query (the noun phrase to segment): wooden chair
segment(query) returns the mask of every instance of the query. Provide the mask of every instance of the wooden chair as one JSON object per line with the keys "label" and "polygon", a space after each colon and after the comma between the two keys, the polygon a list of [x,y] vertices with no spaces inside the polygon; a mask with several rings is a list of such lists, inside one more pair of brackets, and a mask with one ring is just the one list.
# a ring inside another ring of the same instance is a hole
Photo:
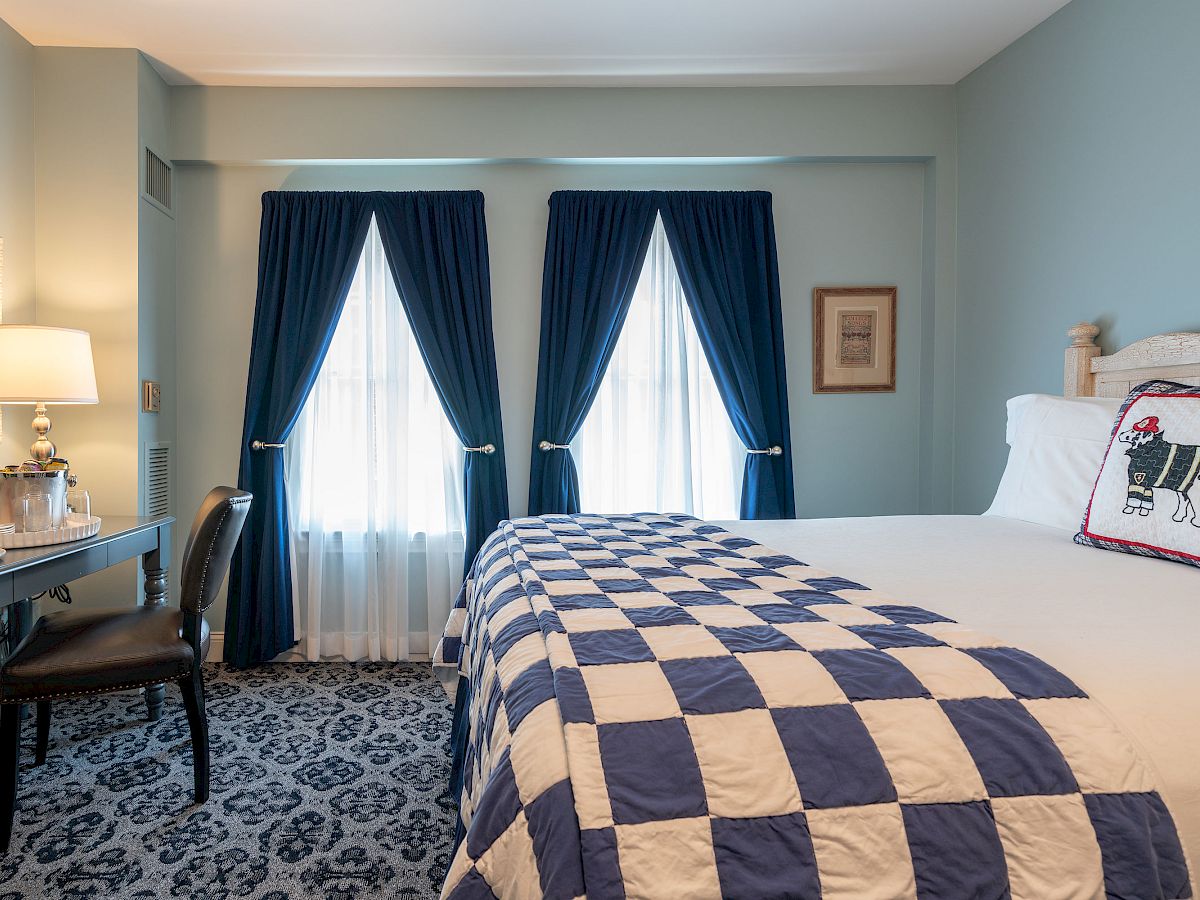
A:
{"label": "wooden chair", "polygon": [[209,794],[209,752],[201,665],[209,647],[209,630],[203,615],[214,600],[227,571],[253,496],[230,487],[217,487],[208,494],[196,516],[184,551],[181,577],[180,608],[139,606],[85,611],[61,611],[42,616],[0,669],[0,852],[8,850],[15,811],[18,780],[22,705],[36,703],[36,763],[45,762],[53,700],[126,690],[175,680],[181,689],[192,739],[195,801],[202,804]]}

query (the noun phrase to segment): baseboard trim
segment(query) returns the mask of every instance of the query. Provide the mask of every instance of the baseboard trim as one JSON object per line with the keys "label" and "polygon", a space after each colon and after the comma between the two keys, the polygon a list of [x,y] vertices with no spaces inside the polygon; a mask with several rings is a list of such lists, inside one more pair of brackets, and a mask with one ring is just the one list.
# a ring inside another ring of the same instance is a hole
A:
{"label": "baseboard trim", "polygon": [[[210,645],[207,662],[221,662],[224,658],[224,632],[210,631]],[[293,663],[304,662],[310,662],[304,655],[299,645],[298,645],[277,655],[271,662]],[[414,656],[408,661],[415,662],[430,662],[429,656]]]}
{"label": "baseboard trim", "polygon": [[207,661],[214,662],[219,662],[223,660],[224,636],[224,632],[214,632],[210,631],[210,646]]}
{"label": "baseboard trim", "polygon": [[[222,662],[224,658],[224,632],[210,631],[210,647],[206,661],[213,662]],[[306,661],[298,646],[285,651],[274,658],[272,662],[301,662]]]}

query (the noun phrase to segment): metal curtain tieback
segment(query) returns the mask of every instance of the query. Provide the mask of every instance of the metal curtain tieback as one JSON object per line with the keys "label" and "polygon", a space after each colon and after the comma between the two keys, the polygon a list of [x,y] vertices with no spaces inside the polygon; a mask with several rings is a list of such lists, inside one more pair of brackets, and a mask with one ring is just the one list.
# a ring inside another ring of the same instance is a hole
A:
{"label": "metal curtain tieback", "polygon": [[569,449],[569,445],[553,443],[547,440],[543,440],[538,444],[540,451],[547,452],[556,449]]}
{"label": "metal curtain tieback", "polygon": [[783,452],[781,446],[775,445],[764,449],[748,449],[747,453],[751,455],[781,456]]}
{"label": "metal curtain tieback", "polygon": [[468,453],[481,453],[487,455],[494,454],[496,449],[494,445],[489,442],[478,447],[464,447],[464,451]]}

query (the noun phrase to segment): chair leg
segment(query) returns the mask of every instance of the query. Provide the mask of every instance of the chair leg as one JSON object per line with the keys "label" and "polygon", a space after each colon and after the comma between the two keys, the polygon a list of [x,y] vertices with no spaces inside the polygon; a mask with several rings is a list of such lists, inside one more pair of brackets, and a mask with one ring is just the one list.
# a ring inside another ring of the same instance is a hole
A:
{"label": "chair leg", "polygon": [[10,842],[16,806],[19,765],[20,739],[22,708],[21,704],[0,704],[0,852],[7,852]]}
{"label": "chair leg", "polygon": [[191,672],[178,681],[187,714],[193,750],[195,803],[204,803],[209,797],[209,756],[208,733],[204,704],[204,692],[201,668],[198,664],[193,666]]}
{"label": "chair leg", "polygon": [[39,701],[36,706],[36,764],[41,765],[45,763],[47,754],[51,717],[51,701]]}

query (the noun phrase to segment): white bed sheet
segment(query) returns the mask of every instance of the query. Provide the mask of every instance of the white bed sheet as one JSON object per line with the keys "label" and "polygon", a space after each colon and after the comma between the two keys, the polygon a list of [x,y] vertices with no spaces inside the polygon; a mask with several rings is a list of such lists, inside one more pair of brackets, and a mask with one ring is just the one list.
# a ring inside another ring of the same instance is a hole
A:
{"label": "white bed sheet", "polygon": [[956,516],[904,516],[810,520],[717,522],[720,526],[818,567],[950,617],[1035,654],[1057,668],[1110,710],[1158,771],[1165,800],[1174,818],[1190,864],[1200,860],[1200,650],[1200,568],[1074,545],[1071,532],[998,517]]}

